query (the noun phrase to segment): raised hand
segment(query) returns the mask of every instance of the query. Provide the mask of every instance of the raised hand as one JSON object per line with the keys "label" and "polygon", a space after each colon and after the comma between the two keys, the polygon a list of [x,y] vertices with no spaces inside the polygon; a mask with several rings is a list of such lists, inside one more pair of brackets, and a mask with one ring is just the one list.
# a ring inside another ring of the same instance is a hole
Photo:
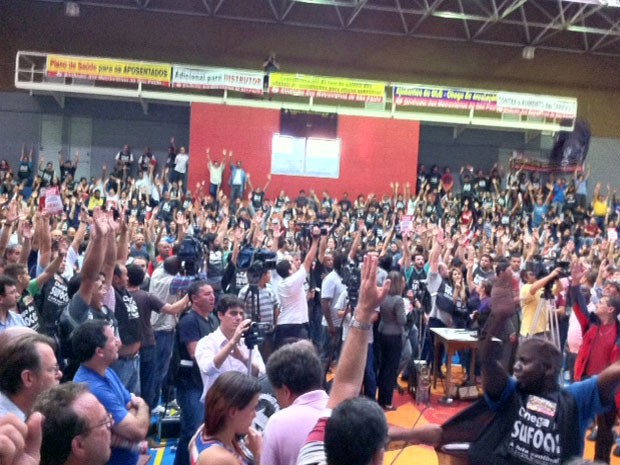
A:
{"label": "raised hand", "polygon": [[491,313],[502,318],[509,318],[514,314],[517,308],[515,297],[513,290],[512,275],[509,269],[506,269],[499,275],[493,284],[491,295]]}
{"label": "raised hand", "polygon": [[360,288],[359,303],[355,312],[367,318],[371,318],[377,308],[381,303],[387,294],[390,286],[390,280],[386,279],[382,287],[376,287],[376,279],[378,264],[378,259],[376,255],[367,254],[364,258],[363,265],[361,271],[361,283]]}

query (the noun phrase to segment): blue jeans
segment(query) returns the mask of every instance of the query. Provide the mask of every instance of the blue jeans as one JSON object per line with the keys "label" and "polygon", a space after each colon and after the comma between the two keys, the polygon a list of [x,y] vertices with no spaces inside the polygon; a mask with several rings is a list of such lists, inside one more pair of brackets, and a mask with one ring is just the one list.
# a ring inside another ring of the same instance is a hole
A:
{"label": "blue jeans", "polygon": [[234,184],[232,185],[231,186],[231,192],[230,205],[234,207],[236,199],[242,199],[243,193],[243,185],[240,185]]}
{"label": "blue jeans", "polygon": [[165,389],[164,383],[166,379],[168,372],[173,349],[174,337],[174,331],[156,331],[154,332],[156,344],[155,377],[156,375],[155,387],[156,403],[158,400],[160,389]]}
{"label": "blue jeans", "polygon": [[157,380],[158,382],[157,362],[156,358],[157,354],[156,346],[145,346],[140,349],[140,383],[141,397],[144,399],[151,409],[157,406],[158,399]]}
{"label": "blue jeans", "polygon": [[188,386],[184,383],[177,384],[177,401],[181,409],[180,430],[180,435],[175,458],[174,465],[189,465],[189,457],[188,446],[192,437],[203,422],[205,409],[204,403],[200,401],[202,390],[192,386]]}
{"label": "blue jeans", "polygon": [[115,371],[121,381],[128,391],[138,396],[141,394],[140,387],[140,354],[130,359],[119,358],[110,368]]}

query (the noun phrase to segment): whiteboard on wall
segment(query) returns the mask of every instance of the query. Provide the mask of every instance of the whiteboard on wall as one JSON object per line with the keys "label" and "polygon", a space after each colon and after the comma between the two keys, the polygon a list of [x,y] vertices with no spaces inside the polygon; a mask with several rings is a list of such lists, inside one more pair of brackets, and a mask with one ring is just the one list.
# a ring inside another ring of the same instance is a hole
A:
{"label": "whiteboard on wall", "polygon": [[341,146],[341,139],[303,138],[274,134],[272,141],[272,154],[271,173],[279,175],[301,176],[331,178],[338,179],[339,175]]}

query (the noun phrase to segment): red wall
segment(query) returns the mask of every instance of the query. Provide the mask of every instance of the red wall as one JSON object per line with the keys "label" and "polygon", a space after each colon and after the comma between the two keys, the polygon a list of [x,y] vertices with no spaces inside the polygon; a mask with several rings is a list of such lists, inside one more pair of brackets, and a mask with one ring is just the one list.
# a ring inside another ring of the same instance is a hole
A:
{"label": "red wall", "polygon": [[[332,197],[340,198],[346,190],[351,198],[372,192],[381,195],[390,191],[389,182],[398,181],[402,185],[406,180],[415,186],[419,146],[419,122],[390,119],[347,116],[340,115],[338,119],[338,134],[342,141],[340,179],[335,179],[274,175],[268,191],[269,197],[274,196],[283,188],[290,197],[296,197],[300,189],[315,189],[318,195],[326,189]],[[253,184],[263,186],[271,167],[271,143],[273,134],[279,132],[280,111],[276,110],[194,103],[191,110],[190,135],[190,162],[189,186],[192,191],[197,182],[204,180],[208,185],[209,179],[205,149],[210,146],[212,158],[221,158],[221,152],[224,147],[234,152],[233,160],[241,160],[243,167],[251,176]],[[222,182],[227,186],[231,170],[226,169]]]}

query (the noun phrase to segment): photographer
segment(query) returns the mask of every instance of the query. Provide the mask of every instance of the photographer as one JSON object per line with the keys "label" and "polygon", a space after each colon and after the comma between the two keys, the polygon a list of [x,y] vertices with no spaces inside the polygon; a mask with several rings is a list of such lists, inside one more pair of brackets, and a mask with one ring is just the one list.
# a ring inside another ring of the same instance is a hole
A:
{"label": "photographer", "polygon": [[556,268],[550,273],[538,279],[534,271],[524,270],[521,275],[522,280],[524,283],[520,291],[520,298],[522,309],[522,318],[520,330],[520,341],[525,338],[531,336],[544,336],[548,329],[547,323],[548,323],[547,313],[541,314],[536,320],[536,313],[542,298],[545,286],[550,285],[561,276],[562,268]]}
{"label": "photographer", "polygon": [[282,279],[277,288],[278,299],[281,307],[275,331],[275,349],[279,348],[286,338],[308,338],[308,307],[305,288],[306,281],[317,252],[321,231],[318,226],[314,226],[311,231],[312,243],[302,264],[298,257],[281,260],[276,266],[276,272]]}
{"label": "photographer", "polygon": [[[264,262],[257,260],[250,266],[247,272],[249,284],[246,284],[239,292],[238,296],[243,301],[250,316],[253,320],[274,329],[278,313],[278,304],[272,288],[268,286],[271,276],[270,270],[265,267]],[[273,333],[270,329],[268,335],[259,346],[260,353],[266,361],[273,348]]]}

